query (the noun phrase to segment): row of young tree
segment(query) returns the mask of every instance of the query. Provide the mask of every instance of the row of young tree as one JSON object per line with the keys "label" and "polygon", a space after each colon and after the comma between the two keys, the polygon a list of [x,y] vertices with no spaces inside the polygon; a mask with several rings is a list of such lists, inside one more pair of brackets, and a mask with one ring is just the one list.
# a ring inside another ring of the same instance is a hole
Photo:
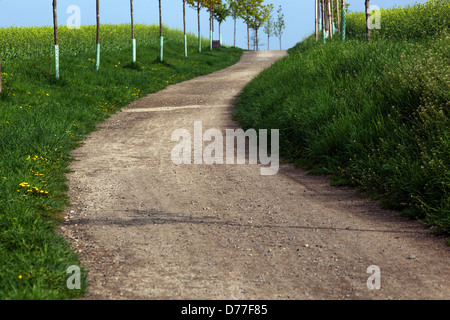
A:
{"label": "row of young tree", "polygon": [[[281,46],[281,37],[285,28],[284,17],[281,11],[281,5],[278,11],[278,20],[274,23],[271,15],[273,8],[272,4],[264,4],[264,0],[182,0],[183,10],[184,48],[185,58],[188,54],[188,48],[186,24],[186,4],[197,11],[198,19],[198,51],[202,52],[202,42],[200,18],[201,9],[205,9],[209,12],[210,18],[210,49],[213,49],[214,25],[216,20],[219,24],[219,30],[220,44],[222,43],[221,26],[224,21],[229,17],[234,18],[234,47],[236,47],[236,39],[237,19],[242,19],[247,26],[248,50],[250,50],[250,30],[252,29],[256,34],[256,50],[259,50],[258,36],[258,32],[263,25],[267,25],[265,30],[269,37],[275,35],[280,38],[280,48]],[[52,0],[53,14],[54,43],[55,57],[55,78],[60,79],[59,54],[58,16],[57,14],[58,4],[58,0]],[[96,43],[96,65],[97,71],[100,67],[101,51],[101,31],[100,8],[100,0],[96,0],[96,24],[97,28]],[[132,62],[135,63],[137,59],[136,54],[136,42],[134,26],[134,13],[133,0],[130,0],[131,30],[132,54]],[[158,0],[159,8],[159,21],[160,51],[159,58],[162,62],[164,58],[164,41],[162,11],[162,0]],[[0,74],[0,93],[2,90],[1,72]],[[1,60],[0,62],[0,73],[1,71]]]}
{"label": "row of young tree", "polygon": [[[335,32],[340,33],[342,41],[345,41],[346,33],[346,15],[349,5],[345,0],[315,0],[315,39],[319,42],[320,32],[322,32],[322,38],[325,43],[327,38],[332,39]],[[370,21],[371,17],[370,0],[365,0],[366,24],[366,38],[369,42],[371,35],[371,25]]]}
{"label": "row of young tree", "polygon": [[[183,7],[183,20],[185,56],[188,57],[186,25],[186,4],[197,11],[198,19],[198,33],[199,53],[202,49],[202,43],[200,19],[201,10],[206,9],[210,15],[210,49],[213,49],[214,21],[219,22],[219,35],[221,44],[221,25],[228,17],[232,17],[234,21],[234,44],[236,48],[237,19],[242,19],[247,27],[248,50],[251,50],[251,41],[250,30],[254,31],[254,49],[259,51],[259,31],[263,26],[268,38],[268,49],[270,49],[270,39],[273,35],[279,38],[281,47],[281,41],[285,26],[284,15],[280,6],[277,12],[276,20],[272,17],[273,4],[264,4],[264,0],[181,0]],[[319,34],[321,31],[324,43],[328,37],[332,39],[335,31],[341,34],[341,39],[345,42],[346,12],[349,5],[343,0],[315,0],[315,33],[316,41],[319,41]],[[58,80],[60,76],[59,63],[59,49],[57,7],[57,0],[53,0],[53,16],[55,51],[55,75]],[[96,0],[96,14],[97,32],[96,43],[97,47],[96,68],[100,69],[100,0]],[[158,0],[159,8],[160,57],[161,62],[164,58],[164,42],[162,12],[162,0]],[[131,26],[132,52],[132,61],[136,63],[136,40],[134,30],[134,17],[133,0],[130,0]],[[364,0],[366,8],[366,38],[370,40],[370,0]],[[0,92],[2,91],[1,70],[1,60],[0,63]]]}
{"label": "row of young tree", "polygon": [[234,21],[234,47],[236,47],[237,29],[237,20],[242,19],[247,27],[247,42],[248,50],[251,50],[251,39],[250,32],[252,29],[255,33],[255,50],[259,50],[258,35],[260,28],[264,26],[264,30],[268,37],[275,36],[279,37],[281,42],[281,37],[285,28],[284,16],[282,13],[281,5],[278,11],[277,21],[274,22],[272,15],[273,9],[273,4],[265,4],[263,0],[183,0],[183,4],[186,1],[193,8],[197,10],[198,14],[198,32],[199,44],[201,40],[200,11],[204,8],[210,13],[210,40],[212,41],[214,34],[214,19],[219,23],[219,35],[221,43],[221,24],[230,16]]}
{"label": "row of young tree", "polygon": [[[54,46],[55,44],[55,76],[58,80],[60,78],[59,61],[59,40],[58,29],[57,0],[52,0],[53,12]],[[97,71],[100,67],[101,47],[100,36],[101,38],[100,4],[100,0],[96,0],[96,27],[97,32],[96,39],[96,48],[97,52],[96,57],[96,67]],[[130,0],[131,28],[132,54],[132,62],[135,63],[137,59],[136,54],[137,51],[134,24],[134,6],[133,0]],[[164,43],[162,19],[162,8],[161,1],[163,0],[158,0],[159,6],[159,14],[160,36],[160,60],[163,61],[163,45]],[[186,0],[183,0],[183,4],[184,4]],[[187,55],[187,49],[186,52]]]}
{"label": "row of young tree", "polygon": [[[214,25],[216,20],[219,24],[219,30],[220,44],[222,43],[221,28],[222,23],[230,16],[234,19],[234,46],[236,46],[236,20],[241,17],[247,26],[248,50],[250,50],[250,30],[253,29],[256,34],[256,50],[259,50],[258,33],[261,27],[266,24],[266,33],[270,36],[275,35],[280,38],[280,48],[281,46],[281,37],[285,27],[284,16],[281,11],[281,5],[278,11],[278,19],[274,24],[271,15],[273,8],[272,4],[264,4],[264,0],[181,0],[183,7],[183,20],[185,56],[187,57],[188,53],[187,33],[186,28],[186,4],[197,11],[198,19],[198,51],[202,52],[202,42],[200,18],[201,9],[205,9],[209,12],[210,30],[210,49],[213,49],[214,35]],[[59,62],[58,18],[57,17],[57,0],[53,0],[53,19],[54,31],[55,53],[55,75],[57,79],[60,77]],[[100,69],[100,52],[101,48],[100,41],[100,0],[96,0],[97,45],[96,68]],[[131,28],[132,54],[132,62],[136,63],[136,41],[134,29],[134,15],[133,0],[130,0]],[[160,50],[159,58],[162,62],[164,58],[164,42],[162,12],[162,0],[158,0],[159,8]],[[267,26],[267,21],[271,21]]]}
{"label": "row of young tree", "polygon": [[327,38],[332,39],[335,33],[340,33],[342,41],[345,41],[346,25],[346,14],[348,7],[345,0],[315,0],[315,40],[319,42],[320,35],[320,31],[322,34],[322,38],[325,43]]}

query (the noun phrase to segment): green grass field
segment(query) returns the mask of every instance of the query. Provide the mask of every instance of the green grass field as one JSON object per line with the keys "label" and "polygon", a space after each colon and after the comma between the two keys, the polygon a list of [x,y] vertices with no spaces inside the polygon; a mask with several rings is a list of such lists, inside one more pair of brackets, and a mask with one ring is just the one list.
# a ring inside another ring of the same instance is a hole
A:
{"label": "green grass field", "polygon": [[382,10],[382,30],[374,30],[371,42],[365,41],[365,26],[364,13],[348,14],[348,40],[343,44],[338,35],[331,41],[315,43],[313,36],[306,39],[290,50],[289,56],[258,76],[242,93],[235,111],[235,118],[245,128],[280,129],[280,149],[283,157],[314,172],[333,176],[333,183],[357,186],[369,196],[380,201],[384,207],[395,209],[405,215],[422,221],[439,233],[448,235],[450,231],[450,77],[450,1],[430,1],[424,4],[390,10]]}
{"label": "green grass field", "polygon": [[69,290],[65,283],[70,275],[65,272],[70,265],[80,266],[78,258],[64,239],[55,232],[64,208],[68,203],[65,173],[71,160],[70,153],[101,122],[130,102],[150,93],[158,91],[169,85],[226,67],[237,62],[242,54],[242,50],[229,48],[211,51],[208,40],[204,42],[204,50],[199,54],[197,38],[189,34],[189,57],[185,58],[182,32],[165,28],[165,62],[159,62],[159,30],[157,26],[136,25],[137,49],[137,64],[131,64],[132,55],[129,25],[104,25],[102,29],[102,54],[100,71],[95,70],[95,26],[86,26],[78,30],[60,29],[61,64],[61,77],[59,81],[55,80],[53,55],[52,28],[14,28],[0,29],[0,56],[2,64],[3,91],[0,95],[0,299],[68,299],[80,297],[86,292],[87,279],[83,272],[81,290]]}

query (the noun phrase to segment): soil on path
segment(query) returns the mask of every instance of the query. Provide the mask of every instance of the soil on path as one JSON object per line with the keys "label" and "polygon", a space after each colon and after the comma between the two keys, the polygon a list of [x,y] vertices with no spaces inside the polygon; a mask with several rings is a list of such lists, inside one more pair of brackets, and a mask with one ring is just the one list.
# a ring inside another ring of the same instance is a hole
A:
{"label": "soil on path", "polygon": [[[204,129],[236,129],[239,125],[232,120],[233,103],[240,91],[257,74],[285,55],[285,51],[245,53],[239,63],[226,69],[166,88],[131,104],[102,124],[73,155],[72,172],[68,175],[72,207],[68,209],[61,231],[71,242],[89,271],[89,292],[85,299],[448,299],[450,295],[450,269],[449,248],[419,223],[398,217],[394,212],[381,210],[377,204],[361,197],[352,188],[330,187],[326,177],[311,176],[289,164],[282,164],[276,176],[261,176],[259,165],[175,165],[171,159],[171,151],[177,143],[170,140],[173,130],[185,128],[192,134],[194,121],[202,121]],[[380,268],[381,289],[369,290],[367,268],[374,265]]]}

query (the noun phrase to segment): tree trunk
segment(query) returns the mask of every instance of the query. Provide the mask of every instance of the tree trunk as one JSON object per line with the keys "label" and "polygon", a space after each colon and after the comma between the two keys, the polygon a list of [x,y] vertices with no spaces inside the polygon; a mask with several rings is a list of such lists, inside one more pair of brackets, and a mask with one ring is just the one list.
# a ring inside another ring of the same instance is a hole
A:
{"label": "tree trunk", "polygon": [[341,19],[342,17],[341,28],[341,41],[343,41],[344,43],[346,36],[346,5],[345,0],[341,0],[342,10]]}
{"label": "tree trunk", "polygon": [[97,19],[96,17],[97,29],[97,36],[96,40],[97,48],[96,65],[96,69],[99,70],[100,64],[100,3],[99,5],[100,0],[97,0],[96,3],[96,11]]}
{"label": "tree trunk", "polygon": [[315,0],[315,38],[316,42],[318,41],[319,37],[319,15],[318,8],[319,0]]}
{"label": "tree trunk", "polygon": [[134,13],[133,4],[133,0],[130,0],[130,5],[131,19],[132,45],[132,62],[135,63],[136,61],[136,42],[134,30]]}
{"label": "tree trunk", "polygon": [[97,34],[96,43],[99,44],[100,42],[100,11],[99,13],[100,8],[99,4],[99,0],[96,0],[96,16],[97,30]]}
{"label": "tree trunk", "polygon": [[366,12],[366,37],[367,41],[369,41],[371,36],[370,23],[370,0],[365,0]]}
{"label": "tree trunk", "polygon": [[58,33],[57,14],[57,0],[53,0],[53,16],[54,34],[54,41],[55,45],[57,45],[59,44]]}
{"label": "tree trunk", "polygon": [[340,19],[339,4],[339,0],[336,0],[336,4],[337,20],[337,28],[339,34],[340,32]]}
{"label": "tree trunk", "polygon": [[57,13],[57,0],[53,0],[53,15],[54,33],[55,53],[55,76],[58,80],[60,76],[59,71],[59,45],[58,32]]}
{"label": "tree trunk", "polygon": [[212,32],[213,25],[212,10],[210,7],[210,48],[212,51],[213,35],[213,30]]}
{"label": "tree trunk", "polygon": [[215,25],[214,20],[214,8],[212,8],[211,11],[211,50],[213,47],[214,35],[215,31],[214,26]]}
{"label": "tree trunk", "polygon": [[200,11],[201,9],[200,4],[197,4],[198,23],[198,34],[199,48],[199,52],[203,51],[202,50],[201,39],[201,32],[200,15]]}
{"label": "tree trunk", "polygon": [[161,0],[159,0],[159,15],[160,31],[160,37],[164,36],[163,35],[162,24],[162,13]]}
{"label": "tree trunk", "polygon": [[330,5],[331,21],[331,33],[334,34],[334,7],[333,0],[329,0]]}
{"label": "tree trunk", "polygon": [[237,23],[237,19],[235,16],[234,21],[234,46],[236,49],[236,39]]}
{"label": "tree trunk", "polygon": [[185,53],[185,57],[187,57],[188,56],[187,43],[186,24],[186,0],[183,0],[183,23],[184,39]]}
{"label": "tree trunk", "polygon": [[163,34],[162,17],[162,11],[161,0],[159,0],[159,14],[160,32],[160,61],[162,61],[164,60],[163,55],[164,57],[164,39]]}
{"label": "tree trunk", "polygon": [[325,11],[325,0],[321,0],[321,10],[322,28],[322,33],[323,41],[325,44],[326,40],[326,32],[327,28]]}
{"label": "tree trunk", "polygon": [[219,22],[219,36],[220,46],[222,46],[222,39],[221,26],[222,22]]}
{"label": "tree trunk", "polygon": [[331,0],[327,0],[328,14],[328,22],[329,34],[331,40],[333,37],[332,27],[332,23],[331,6]]}
{"label": "tree trunk", "polygon": [[183,0],[183,29],[185,36],[186,34],[186,0]]}
{"label": "tree trunk", "polygon": [[[248,22],[247,24],[247,28],[248,44],[248,51],[250,51],[250,28]],[[248,15],[247,17],[247,21],[249,19]]]}
{"label": "tree trunk", "polygon": [[134,26],[134,13],[133,4],[133,0],[130,0],[130,4],[131,20],[131,25],[132,39],[135,39]]}

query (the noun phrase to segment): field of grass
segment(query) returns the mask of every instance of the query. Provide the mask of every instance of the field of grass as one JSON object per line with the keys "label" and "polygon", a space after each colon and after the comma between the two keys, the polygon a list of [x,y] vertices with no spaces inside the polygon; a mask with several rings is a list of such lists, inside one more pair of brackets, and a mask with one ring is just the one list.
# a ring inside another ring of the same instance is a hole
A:
{"label": "field of grass", "polygon": [[280,129],[280,145],[282,156],[315,173],[328,174],[333,177],[333,183],[357,186],[369,196],[380,201],[384,207],[396,209],[403,214],[422,221],[440,234],[450,234],[450,36],[450,1],[430,1],[424,4],[382,11],[382,29],[374,32],[371,42],[365,41],[365,23],[363,13],[348,14],[348,41],[342,43],[338,36],[325,44],[310,37],[291,49],[288,56],[258,76],[241,94],[234,116],[244,128]]}
{"label": "field of grass", "polygon": [[182,32],[165,28],[165,62],[159,62],[159,30],[157,26],[136,25],[137,51],[137,64],[131,64],[132,55],[129,25],[104,25],[102,29],[102,54],[100,71],[95,70],[95,26],[86,26],[78,30],[60,29],[61,64],[61,77],[59,81],[55,81],[54,70],[52,28],[14,28],[0,29],[0,56],[2,64],[3,91],[0,95],[0,299],[67,299],[80,297],[86,292],[87,279],[82,272],[82,290],[69,290],[66,285],[68,267],[74,265],[81,266],[77,256],[64,239],[55,232],[64,208],[68,204],[65,173],[70,162],[70,153],[99,123],[128,103],[145,95],[160,90],[169,85],[220,69],[237,62],[243,52],[239,49],[225,48],[209,51],[209,42],[205,40],[203,52],[199,53],[197,39],[189,34],[189,57],[185,58]]}

